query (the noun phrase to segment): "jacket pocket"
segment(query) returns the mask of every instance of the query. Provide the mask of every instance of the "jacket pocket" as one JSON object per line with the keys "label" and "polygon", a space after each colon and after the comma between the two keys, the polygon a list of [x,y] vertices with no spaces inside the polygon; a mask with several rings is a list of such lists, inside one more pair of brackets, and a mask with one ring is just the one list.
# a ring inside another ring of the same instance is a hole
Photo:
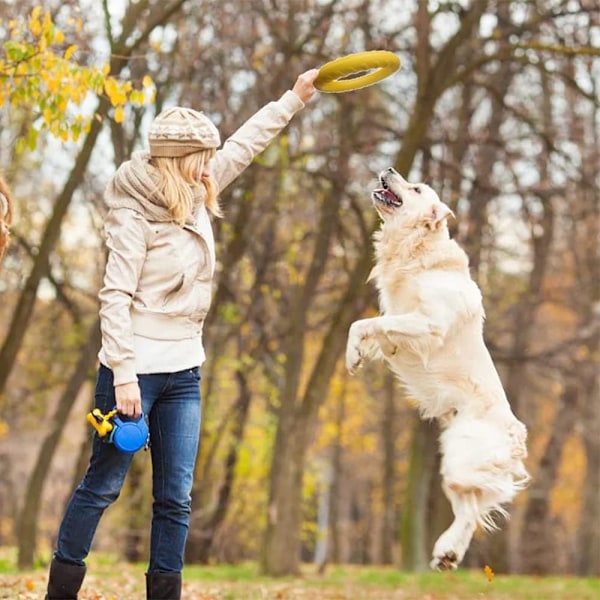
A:
{"label": "jacket pocket", "polygon": [[185,274],[181,273],[178,283],[170,290],[166,292],[163,302],[163,307],[166,305],[170,297],[172,296],[182,289],[185,281]]}

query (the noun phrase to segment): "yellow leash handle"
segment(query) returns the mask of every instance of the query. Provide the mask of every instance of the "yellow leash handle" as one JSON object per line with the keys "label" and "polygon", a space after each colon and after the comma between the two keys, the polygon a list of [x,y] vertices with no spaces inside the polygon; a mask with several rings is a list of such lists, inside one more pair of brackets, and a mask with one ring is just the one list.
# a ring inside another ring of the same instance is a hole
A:
{"label": "yellow leash handle", "polygon": [[104,414],[97,408],[86,415],[87,420],[94,428],[100,437],[104,437],[112,431],[114,427],[110,421],[118,412],[116,409],[112,410],[105,414]]}

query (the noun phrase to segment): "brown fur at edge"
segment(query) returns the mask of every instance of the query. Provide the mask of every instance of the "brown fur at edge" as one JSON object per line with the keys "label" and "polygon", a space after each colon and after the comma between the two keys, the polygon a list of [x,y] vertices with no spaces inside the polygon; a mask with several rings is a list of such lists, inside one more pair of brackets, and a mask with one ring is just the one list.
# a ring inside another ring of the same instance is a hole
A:
{"label": "brown fur at edge", "polygon": [[0,260],[2,259],[5,249],[8,244],[9,234],[9,230],[12,220],[12,199],[7,184],[0,174],[0,193],[6,202],[6,206],[3,200],[0,207]]}

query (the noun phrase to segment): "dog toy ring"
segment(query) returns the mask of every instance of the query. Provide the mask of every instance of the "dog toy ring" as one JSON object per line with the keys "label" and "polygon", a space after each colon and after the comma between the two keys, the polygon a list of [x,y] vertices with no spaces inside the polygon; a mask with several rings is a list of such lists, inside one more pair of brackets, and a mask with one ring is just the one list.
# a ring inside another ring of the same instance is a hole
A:
{"label": "dog toy ring", "polygon": [[378,82],[394,73],[400,66],[400,59],[390,51],[366,51],[345,56],[327,63],[320,68],[319,73],[313,84],[319,90],[323,92],[337,93],[355,90],[366,87]]}

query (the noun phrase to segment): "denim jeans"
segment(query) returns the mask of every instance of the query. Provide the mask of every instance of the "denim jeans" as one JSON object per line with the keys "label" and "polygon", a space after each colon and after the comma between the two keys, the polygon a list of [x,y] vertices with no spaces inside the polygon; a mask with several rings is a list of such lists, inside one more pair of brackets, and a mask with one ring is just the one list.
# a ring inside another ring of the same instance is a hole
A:
{"label": "denim jeans", "polygon": [[[138,375],[142,398],[142,408],[149,422],[153,480],[153,512],[148,572],[181,572],[191,509],[191,491],[199,440],[201,412],[199,368],[194,368],[172,373]],[[82,565],[89,552],[96,529],[103,512],[118,497],[133,456],[120,451],[113,445],[94,435],[92,455],[86,475],[70,500],[59,531],[55,556],[62,561]],[[101,364],[98,371],[95,395],[95,406],[105,414],[116,405],[112,371]]]}

